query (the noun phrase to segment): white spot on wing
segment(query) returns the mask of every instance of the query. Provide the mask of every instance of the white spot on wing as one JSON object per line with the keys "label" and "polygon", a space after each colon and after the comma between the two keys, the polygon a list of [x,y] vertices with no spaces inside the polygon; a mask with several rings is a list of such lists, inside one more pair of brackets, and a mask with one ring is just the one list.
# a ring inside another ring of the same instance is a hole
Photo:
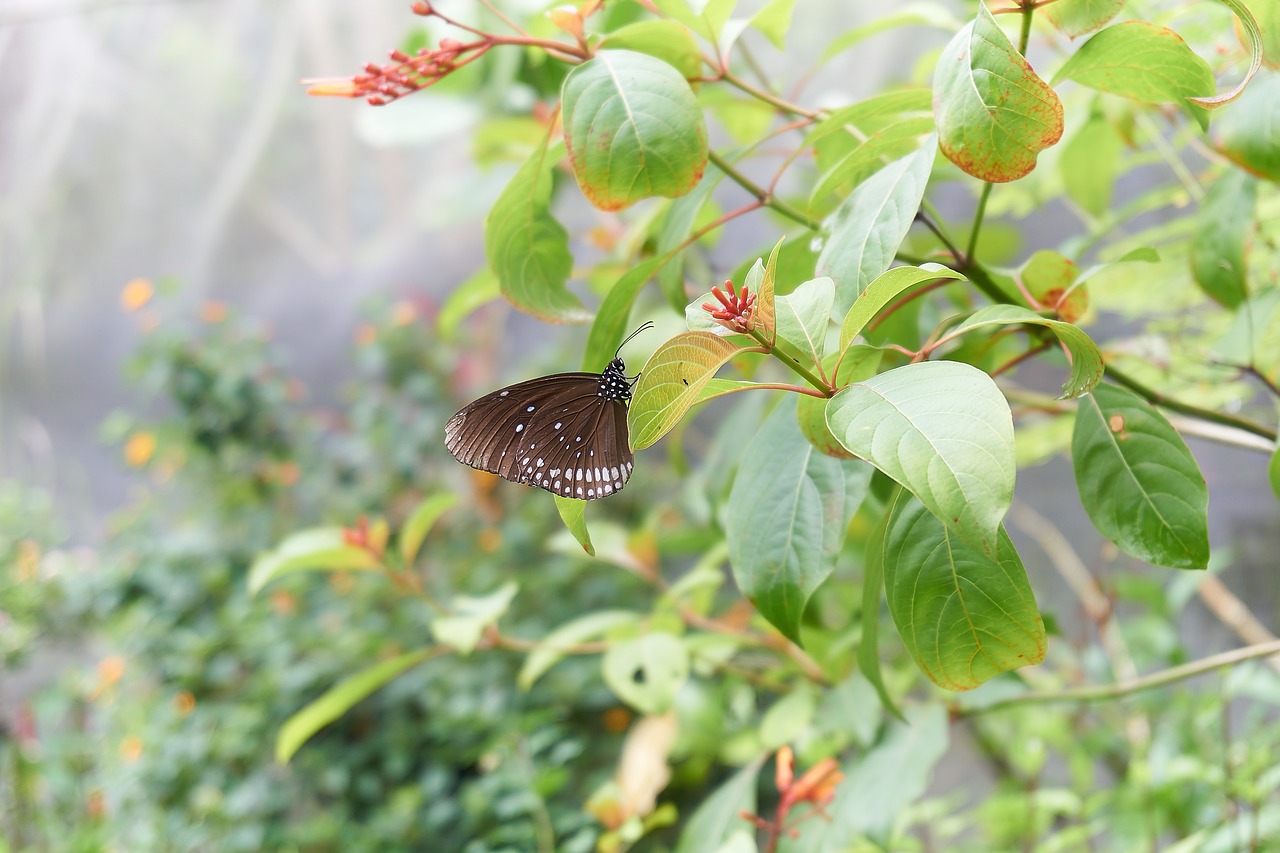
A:
{"label": "white spot on wing", "polygon": [[523,424],[517,424],[515,428],[515,432],[519,433],[523,430],[524,426]]}

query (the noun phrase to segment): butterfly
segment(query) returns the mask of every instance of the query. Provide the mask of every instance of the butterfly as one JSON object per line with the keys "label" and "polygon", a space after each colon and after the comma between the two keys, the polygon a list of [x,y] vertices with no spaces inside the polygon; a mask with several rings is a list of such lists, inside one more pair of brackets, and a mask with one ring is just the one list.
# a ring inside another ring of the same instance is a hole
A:
{"label": "butterfly", "polygon": [[636,380],[625,376],[625,364],[619,356],[623,344],[654,325],[647,322],[624,340],[603,373],[573,372],[540,377],[500,389],[469,403],[445,424],[445,445],[458,461],[510,481],[539,488],[564,497],[586,500],[604,498],[621,490],[633,471],[634,458],[629,444],[627,409]]}

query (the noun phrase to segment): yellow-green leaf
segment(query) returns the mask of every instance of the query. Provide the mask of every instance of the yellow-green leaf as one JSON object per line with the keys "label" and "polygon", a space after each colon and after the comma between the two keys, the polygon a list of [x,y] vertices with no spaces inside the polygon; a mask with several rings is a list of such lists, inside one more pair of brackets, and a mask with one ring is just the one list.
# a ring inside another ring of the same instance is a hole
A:
{"label": "yellow-green leaf", "polygon": [[444,512],[458,503],[459,499],[456,495],[445,493],[433,495],[423,500],[413,511],[400,530],[398,543],[401,557],[406,566],[413,563],[417,556],[422,543],[428,533]]}
{"label": "yellow-green leaf", "polygon": [[632,447],[637,450],[645,449],[655,443],[675,426],[697,400],[702,389],[724,363],[744,350],[735,344],[712,333],[691,331],[679,334],[658,347],[646,364],[634,390],[628,413],[629,432]]}

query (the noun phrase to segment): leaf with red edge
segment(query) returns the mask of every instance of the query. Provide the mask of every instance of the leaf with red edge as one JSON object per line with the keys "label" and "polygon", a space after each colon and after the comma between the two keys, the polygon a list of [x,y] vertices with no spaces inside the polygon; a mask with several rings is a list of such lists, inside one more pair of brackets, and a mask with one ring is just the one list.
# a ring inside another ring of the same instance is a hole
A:
{"label": "leaf with red edge", "polygon": [[1025,176],[1035,168],[1038,152],[1055,144],[1063,133],[1063,108],[1055,92],[1039,78],[1003,32],[985,6],[980,4],[977,18],[959,32],[942,52],[934,77],[934,112],[941,150],[948,159],[969,175],[991,182],[1008,182]]}
{"label": "leaf with red edge", "polygon": [[601,210],[619,210],[647,197],[678,197],[692,190],[700,182],[708,160],[707,132],[703,114],[691,87],[679,71],[653,56],[626,50],[605,50],[577,67],[566,77],[562,89],[563,127],[573,172],[585,196]]}

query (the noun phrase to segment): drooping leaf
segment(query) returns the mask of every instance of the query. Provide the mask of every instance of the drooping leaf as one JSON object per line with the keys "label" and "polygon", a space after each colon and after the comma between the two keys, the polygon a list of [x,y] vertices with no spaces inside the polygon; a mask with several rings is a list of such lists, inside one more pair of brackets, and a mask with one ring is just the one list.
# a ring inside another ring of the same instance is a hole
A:
{"label": "drooping leaf", "polygon": [[1054,84],[1069,79],[1088,87],[1147,103],[1180,103],[1190,99],[1214,94],[1214,76],[1207,63],[1193,51],[1177,33],[1170,29],[1143,21],[1127,21],[1103,29],[1088,40],[1071,56],[1054,77]]}
{"label": "drooping leaf", "polygon": [[250,594],[255,594],[267,584],[283,575],[301,571],[369,570],[378,568],[381,564],[369,549],[347,543],[341,527],[324,527],[300,531],[291,535],[273,549],[258,557],[251,567],[248,576],[248,587]]}
{"label": "drooping leaf", "polygon": [[943,339],[955,337],[984,326],[1022,324],[1042,326],[1053,332],[1067,349],[1071,360],[1071,374],[1062,389],[1062,399],[1074,398],[1087,393],[1095,387],[1102,377],[1104,368],[1101,352],[1089,336],[1077,326],[1060,321],[1047,319],[1032,311],[1018,306],[1008,305],[992,305],[979,310],[949,332]]}
{"label": "drooping leaf", "polygon": [[1193,275],[1205,293],[1225,307],[1235,308],[1248,297],[1247,254],[1254,228],[1254,215],[1257,193],[1257,179],[1242,170],[1230,169],[1209,187],[1202,204],[1191,246],[1190,256]]}
{"label": "drooping leaf", "polygon": [[340,717],[356,704],[405,671],[435,655],[437,650],[428,648],[406,653],[380,663],[341,682],[291,716],[282,726],[277,736],[275,754],[276,761],[285,765],[299,748],[317,732]]}
{"label": "drooping leaf", "polygon": [[817,275],[831,277],[836,282],[836,309],[843,315],[868,284],[887,270],[914,220],[928,181],[936,150],[936,139],[931,135],[916,152],[886,167],[859,185],[834,213],[826,225],[829,235],[817,262]]}
{"label": "drooping leaf", "polygon": [[[827,398],[799,395],[797,402],[797,418],[801,432],[809,443],[826,455],[841,459],[854,459],[854,455],[847,450],[831,432],[826,421]],[[851,383],[863,381],[875,375],[883,353],[880,349],[868,346],[853,346],[840,353],[833,353],[825,359],[827,371],[836,370],[834,381],[837,388],[845,387]]]}
{"label": "drooping leaf", "polygon": [[649,55],[661,60],[674,68],[686,79],[696,78],[701,74],[702,58],[697,42],[687,27],[670,20],[645,20],[626,25],[608,34],[601,44],[601,48],[609,50],[627,50]]}
{"label": "drooping leaf", "polygon": [[656,196],[677,197],[692,190],[701,178],[708,159],[707,136],[703,114],[687,81],[675,68],[647,54],[624,50],[605,50],[574,69],[565,79],[562,91],[563,128],[573,171],[586,198],[603,210],[619,210],[642,199]]}
{"label": "drooping leaf", "polygon": [[878,313],[900,295],[913,286],[939,279],[965,280],[965,276],[939,264],[927,263],[917,267],[907,266],[893,268],[879,275],[861,292],[856,295],[856,299],[848,310],[841,325],[840,346],[842,351],[848,347]]}
{"label": "drooping leaf", "polygon": [[585,513],[586,501],[569,498],[558,495],[553,495],[556,507],[562,521],[567,529],[588,555],[595,556],[595,551],[585,519]]}
{"label": "drooping leaf", "polygon": [[921,499],[926,507],[963,538],[987,553],[993,553],[997,543],[997,528],[1011,504],[1015,475],[1012,415],[1004,397],[988,375],[970,365],[941,361],[912,364],[889,371],[840,392],[827,404],[827,425],[847,449],[866,460]]}
{"label": "drooping leaf", "polygon": [[1239,0],[1219,0],[1236,14],[1238,25],[1236,30],[1243,35],[1243,40],[1250,54],[1250,64],[1240,81],[1227,92],[1206,97],[1194,97],[1189,100],[1197,106],[1212,110],[1219,108],[1238,99],[1262,66],[1264,58],[1264,45],[1263,36],[1258,22],[1248,7]]}
{"label": "drooping leaf", "polygon": [[709,332],[685,332],[660,345],[647,362],[635,387],[628,412],[629,432],[632,447],[637,450],[645,449],[655,443],[675,426],[697,399],[702,388],[727,361],[744,350],[733,343]]}
{"label": "drooping leaf", "polygon": [[831,320],[831,308],[834,300],[835,286],[831,278],[821,277],[801,284],[791,294],[775,297],[776,324],[778,336],[793,345],[815,364],[821,361],[824,351],[827,330]]}
{"label": "drooping leaf", "polygon": [[1211,139],[1215,148],[1243,169],[1274,182],[1280,182],[1280,145],[1275,144],[1280,135],[1280,73],[1268,72],[1257,76],[1241,98],[1216,116]]}
{"label": "drooping leaf", "polygon": [[528,690],[544,674],[567,655],[565,650],[575,645],[595,640],[620,627],[640,623],[643,615],[633,611],[617,610],[608,610],[590,613],[572,620],[550,631],[528,655],[517,677],[517,684],[523,690]]}
{"label": "drooping leaf", "polygon": [[1095,528],[1125,553],[1157,565],[1188,569],[1205,569],[1208,560],[1207,489],[1199,467],[1179,434],[1157,410],[1131,392],[1111,385],[1101,385],[1079,403],[1072,443],[1073,466],[1082,503]]}
{"label": "drooping leaf", "polygon": [[884,585],[891,615],[908,650],[929,679],[944,689],[960,691],[974,688],[1002,672],[1042,662],[1047,648],[1044,626],[1023,566],[1002,525],[999,531],[999,544],[994,554],[987,554],[958,538],[917,500],[903,495],[892,505],[884,549]]}
{"label": "drooping leaf", "polygon": [[726,515],[726,535],[734,576],[740,590],[772,625],[793,641],[798,642],[801,618],[811,595],[832,571],[835,555],[844,537],[846,518],[846,480],[845,463],[818,453],[798,432],[795,399],[784,399],[770,414],[745,450],[729,498]]}
{"label": "drooping leaf", "polygon": [[590,316],[581,303],[566,287],[572,264],[567,231],[551,214],[552,169],[561,152],[560,145],[550,146],[544,141],[512,179],[489,212],[485,228],[486,255],[498,278],[502,294],[519,309],[548,322],[583,322]]}
{"label": "drooping leaf", "polygon": [[602,663],[603,678],[607,686],[624,702],[644,714],[654,715],[664,713],[671,707],[677,692],[687,679],[689,672],[689,659],[687,647],[682,639],[668,633],[655,632],[611,646],[604,656]]}
{"label": "drooping leaf", "polygon": [[843,853],[850,850],[850,839],[867,836],[880,842],[883,849],[889,849],[888,836],[896,820],[912,804],[925,794],[937,763],[948,750],[949,730],[946,708],[938,702],[916,705],[907,712],[905,723],[892,726],[882,742],[869,751],[844,764],[845,779],[837,786],[835,798],[823,811],[831,818],[808,820],[798,824],[798,835],[782,834],[778,853]]}
{"label": "drooping leaf", "polygon": [[934,112],[938,130],[939,145],[944,155],[967,174],[990,182],[1007,182],[1023,177],[1035,168],[1038,152],[1055,144],[1063,133],[1063,107],[1053,90],[1040,79],[1006,36],[984,4],[980,3],[977,18],[959,32],[942,53],[934,77]]}
{"label": "drooping leaf", "polygon": [[449,615],[436,617],[430,624],[431,633],[438,643],[452,648],[465,657],[477,647],[485,629],[495,624],[506,612],[518,591],[519,585],[514,581],[509,581],[488,595],[476,597],[459,595],[450,602]]}
{"label": "drooping leaf", "polygon": [[1125,0],[1056,0],[1056,2],[1045,6],[1043,12],[1058,29],[1073,39],[1100,28],[1117,15],[1125,4]]}
{"label": "drooping leaf", "polygon": [[412,564],[417,557],[423,541],[431,529],[443,514],[458,503],[458,496],[450,493],[439,493],[425,498],[410,515],[399,532],[398,542],[401,558],[406,566]]}
{"label": "drooping leaf", "polygon": [[1102,217],[1110,208],[1115,180],[1123,145],[1120,135],[1101,112],[1095,112],[1065,144],[1059,163],[1065,189],[1070,198],[1093,217]]}
{"label": "drooping leaf", "polygon": [[756,781],[764,759],[759,758],[742,767],[702,802],[690,817],[681,835],[675,853],[702,853],[709,850],[716,850],[740,830],[744,823],[741,815],[745,813],[754,814],[756,810]]}
{"label": "drooping leaf", "polygon": [[626,325],[634,302],[639,292],[670,257],[647,259],[625,273],[609,291],[598,311],[589,333],[582,364],[584,371],[602,371],[614,354],[627,332]]}

